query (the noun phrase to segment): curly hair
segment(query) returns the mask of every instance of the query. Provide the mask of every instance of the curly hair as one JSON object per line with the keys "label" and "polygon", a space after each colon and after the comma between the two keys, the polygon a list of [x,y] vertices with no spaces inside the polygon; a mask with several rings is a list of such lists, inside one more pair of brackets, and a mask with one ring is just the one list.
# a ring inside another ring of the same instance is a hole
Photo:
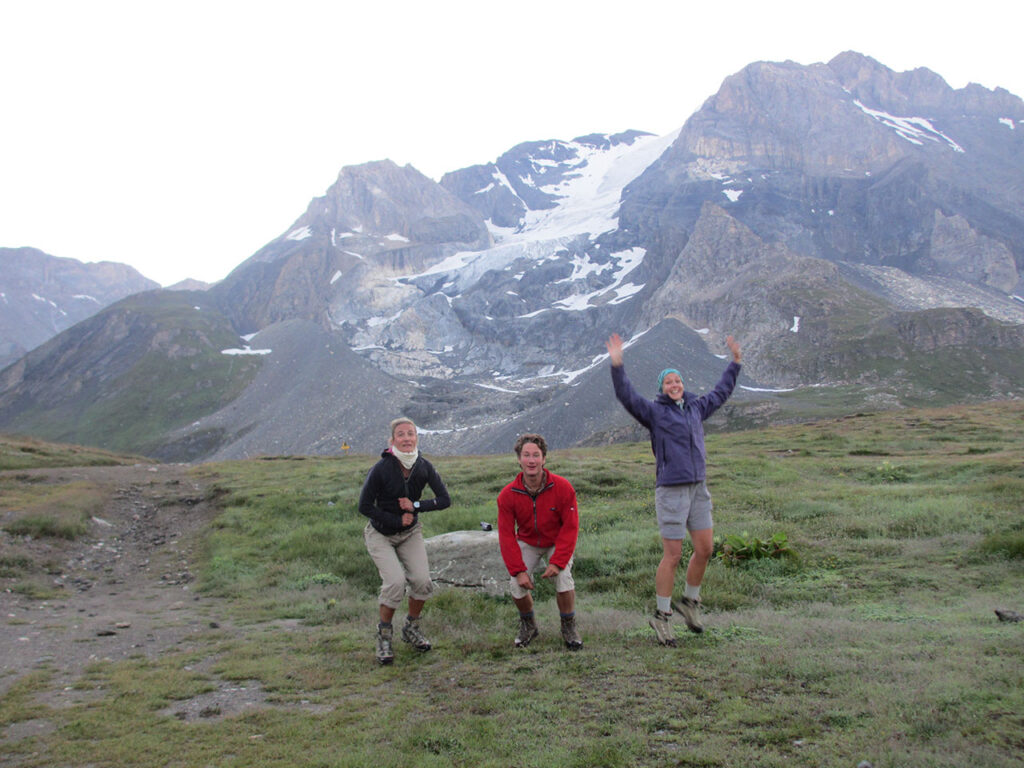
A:
{"label": "curly hair", "polygon": [[547,445],[545,440],[540,434],[532,433],[527,433],[520,436],[515,443],[514,449],[517,457],[520,456],[523,446],[527,443],[535,443],[541,452],[546,458],[547,450]]}

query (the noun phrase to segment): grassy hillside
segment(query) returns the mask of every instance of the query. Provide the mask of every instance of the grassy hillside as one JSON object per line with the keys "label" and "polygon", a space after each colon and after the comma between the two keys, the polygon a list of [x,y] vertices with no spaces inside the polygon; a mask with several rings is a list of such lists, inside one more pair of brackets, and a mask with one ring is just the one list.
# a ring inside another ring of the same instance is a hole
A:
{"label": "grassy hillside", "polygon": [[24,370],[9,369],[10,388],[0,396],[0,421],[6,431],[29,433],[50,440],[98,445],[110,450],[157,455],[168,433],[235,400],[256,374],[260,358],[224,355],[221,350],[238,347],[242,342],[221,313],[201,293],[158,291],[130,296],[45,343],[25,358]]}
{"label": "grassy hillside", "polygon": [[102,466],[129,464],[147,460],[141,457],[115,453],[97,448],[68,444],[47,442],[32,437],[0,434],[0,471],[5,470],[50,467]]}
{"label": "grassy hillside", "polygon": [[[575,570],[583,651],[569,654],[559,642],[553,594],[546,583],[537,588],[540,637],[527,651],[512,648],[516,622],[512,601],[458,591],[445,591],[429,603],[422,622],[436,649],[420,656],[399,642],[394,666],[377,668],[372,643],[378,579],[363,545],[356,499],[372,456],[298,457],[204,465],[194,475],[216,488],[222,509],[206,537],[199,589],[247,631],[240,638],[212,625],[193,635],[187,646],[156,660],[98,661],[82,685],[94,694],[73,707],[46,713],[59,724],[53,732],[12,744],[13,765],[478,766],[858,766],[1017,766],[1024,742],[1024,625],[997,621],[994,608],[1024,611],[1024,402],[1008,402],[966,407],[897,412],[711,436],[707,442],[717,535],[749,542],[783,533],[795,557],[712,562],[703,589],[708,628],[702,636],[683,634],[677,649],[658,647],[647,625],[660,546],[653,517],[653,468],[648,446],[639,443],[552,453],[548,467],[572,480],[578,492],[582,523]],[[438,458],[434,461],[452,492],[452,508],[423,516],[428,537],[495,519],[495,494],[517,471],[511,455]],[[166,709],[226,683],[265,691],[264,705],[231,717],[186,724]],[[0,698],[0,721],[38,717],[46,671]]]}

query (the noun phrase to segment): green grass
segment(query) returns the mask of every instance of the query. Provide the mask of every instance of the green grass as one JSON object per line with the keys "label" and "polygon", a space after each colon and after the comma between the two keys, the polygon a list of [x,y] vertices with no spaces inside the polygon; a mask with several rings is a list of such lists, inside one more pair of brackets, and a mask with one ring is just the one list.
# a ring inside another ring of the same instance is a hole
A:
{"label": "green grass", "polygon": [[92,447],[47,442],[33,437],[0,434],[0,471],[32,468],[86,466],[107,466],[129,464],[145,461],[142,457],[115,453]]}
{"label": "green grass", "polygon": [[95,484],[86,480],[73,481],[57,484],[36,484],[32,475],[0,475],[0,528],[13,536],[52,537],[72,540],[82,535],[87,529],[89,519],[102,511],[106,498],[105,492]]}
{"label": "green grass", "polygon": [[[511,601],[449,589],[429,602],[423,623],[436,648],[421,656],[400,643],[393,667],[377,668],[372,647],[378,579],[361,540],[364,520],[354,508],[371,456],[295,457],[204,465],[195,475],[218,488],[222,511],[206,534],[199,587],[244,633],[204,627],[176,654],[97,664],[79,685],[96,693],[87,703],[61,708],[39,704],[46,676],[27,677],[0,699],[0,714],[13,721],[41,717],[55,724],[52,732],[3,745],[14,765],[218,766],[857,766],[1017,766],[1024,742],[1024,625],[997,622],[993,608],[1023,609],[1024,402],[928,411],[902,411],[709,436],[708,447],[716,533],[767,538],[784,532],[797,557],[710,565],[703,589],[708,628],[702,636],[685,634],[675,650],[657,647],[646,624],[660,550],[653,509],[653,463],[645,443],[553,452],[548,467],[572,480],[578,492],[582,526],[575,569],[584,650],[574,655],[560,647],[553,593],[545,583],[537,591],[541,637],[525,652],[510,647],[516,617]],[[495,521],[495,494],[516,472],[513,456],[434,458],[453,496],[452,509],[423,515],[427,536]],[[184,723],[165,711],[224,682],[261,686],[266,703],[223,719]]]}

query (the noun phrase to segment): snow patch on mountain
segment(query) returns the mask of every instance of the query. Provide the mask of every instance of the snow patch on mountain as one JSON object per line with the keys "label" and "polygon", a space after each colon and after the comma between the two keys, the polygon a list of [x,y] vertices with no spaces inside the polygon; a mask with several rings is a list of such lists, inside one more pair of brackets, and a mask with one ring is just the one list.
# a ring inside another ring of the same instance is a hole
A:
{"label": "snow patch on mountain", "polygon": [[232,356],[256,355],[259,356],[268,355],[272,353],[272,349],[252,349],[247,345],[243,348],[233,348],[221,350],[221,354]]}
{"label": "snow patch on mountain", "polygon": [[557,184],[539,189],[557,194],[560,201],[554,208],[527,212],[524,227],[512,238],[527,239],[553,239],[584,234],[594,237],[615,228],[622,189],[637,177],[667,149],[678,135],[678,131],[662,137],[641,136],[631,144],[620,144],[607,149],[598,149],[584,144],[570,143],[578,154],[578,159],[572,166],[575,172]]}
{"label": "snow patch on mountain", "polygon": [[882,111],[871,109],[858,100],[854,100],[854,104],[866,114],[895,131],[899,136],[916,145],[923,145],[925,140],[934,142],[945,141],[955,152],[964,153],[964,149],[952,139],[934,127],[928,119],[920,117],[898,117]]}
{"label": "snow patch on mountain", "polygon": [[290,231],[285,237],[286,240],[299,241],[303,240],[312,236],[312,232],[309,226],[302,226]]}
{"label": "snow patch on mountain", "polygon": [[572,296],[554,303],[553,309],[577,311],[588,309],[592,306],[603,303],[600,299],[611,296],[607,303],[612,304],[619,304],[636,294],[643,288],[644,284],[625,283],[624,279],[642,262],[647,250],[641,248],[634,248],[629,250],[612,254],[617,260],[618,269],[614,276],[613,285],[585,294]]}
{"label": "snow patch on mountain", "polygon": [[[488,226],[495,244],[487,250],[458,252],[418,272],[395,276],[393,280],[407,283],[431,276],[450,276],[444,290],[464,291],[488,271],[501,270],[520,259],[538,262],[552,258],[580,237],[593,238],[616,228],[622,189],[636,178],[668,148],[678,135],[676,131],[663,137],[640,136],[630,144],[620,144],[601,149],[577,141],[564,144],[575,152],[573,160],[560,164],[572,170],[557,183],[536,188],[556,196],[557,204],[551,209],[527,210],[523,225],[519,228]],[[622,285],[622,278],[639,264],[644,254],[642,249],[635,249],[619,259],[617,264],[598,264],[583,256],[573,256],[573,276],[557,282],[568,283],[585,279],[588,275],[610,269],[617,269],[615,285],[589,295],[587,301],[614,289],[618,291],[617,302],[643,287]],[[494,182],[504,186],[514,193],[514,187],[504,173],[495,169]],[[561,306],[564,310],[577,307]]]}

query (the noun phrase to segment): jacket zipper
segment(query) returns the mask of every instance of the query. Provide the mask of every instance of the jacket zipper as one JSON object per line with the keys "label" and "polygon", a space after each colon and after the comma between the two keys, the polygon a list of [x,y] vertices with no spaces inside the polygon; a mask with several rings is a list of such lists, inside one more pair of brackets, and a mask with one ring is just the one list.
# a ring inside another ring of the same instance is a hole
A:
{"label": "jacket zipper", "polygon": [[549,482],[539,490],[536,496],[532,494],[524,488],[523,489],[517,488],[511,489],[515,492],[527,495],[531,497],[533,509],[533,515],[535,535],[539,537],[539,523],[537,509],[537,498],[544,492],[553,486],[553,482]]}

